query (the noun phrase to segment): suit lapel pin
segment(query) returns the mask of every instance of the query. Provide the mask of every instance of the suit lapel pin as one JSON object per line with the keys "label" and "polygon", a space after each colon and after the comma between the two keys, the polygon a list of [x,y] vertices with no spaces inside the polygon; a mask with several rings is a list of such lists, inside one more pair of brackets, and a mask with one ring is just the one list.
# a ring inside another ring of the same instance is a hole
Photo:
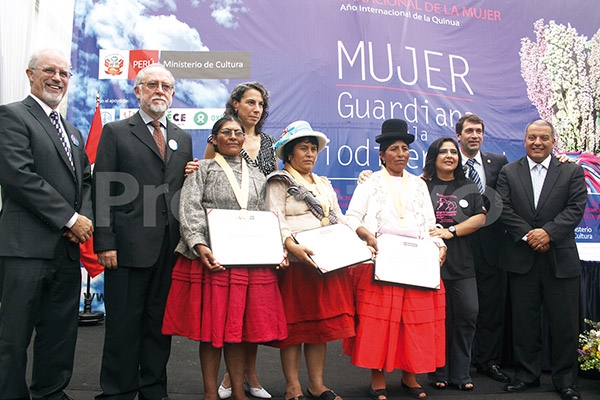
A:
{"label": "suit lapel pin", "polygon": [[487,159],[487,163],[490,164],[491,164],[492,160],[491,162],[491,159]]}
{"label": "suit lapel pin", "polygon": [[174,139],[170,139],[168,143],[171,150],[176,151],[178,148],[178,144]]}
{"label": "suit lapel pin", "polygon": [[70,137],[72,142],[75,146],[79,146],[79,142],[76,136],[72,134]]}

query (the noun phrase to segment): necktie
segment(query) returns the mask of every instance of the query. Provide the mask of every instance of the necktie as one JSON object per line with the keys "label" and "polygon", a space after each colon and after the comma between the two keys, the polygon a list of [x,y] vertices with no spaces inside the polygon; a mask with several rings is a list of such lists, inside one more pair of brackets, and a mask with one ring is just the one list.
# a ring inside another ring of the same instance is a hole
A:
{"label": "necktie", "polygon": [[74,172],[75,169],[70,148],[67,143],[68,139],[62,129],[58,119],[58,114],[54,109],[50,114],[50,118],[53,124],[56,129],[61,142],[66,153],[71,166]]}
{"label": "necktie", "polygon": [[480,193],[481,194],[483,194],[484,190],[483,185],[481,181],[481,179],[478,173],[475,169],[474,166],[475,160],[472,158],[467,160],[466,165],[467,167],[468,165],[468,176],[477,186]]}
{"label": "necktie", "polygon": [[542,176],[542,172],[544,167],[540,164],[536,164],[533,169],[532,177],[532,181],[534,194],[534,207],[537,208],[538,203],[539,199],[542,189],[544,181],[544,177]]}
{"label": "necktie", "polygon": [[164,162],[165,160],[166,162],[166,146],[164,136],[161,130],[161,125],[159,121],[155,120],[149,123],[154,127],[153,136],[159,151]]}

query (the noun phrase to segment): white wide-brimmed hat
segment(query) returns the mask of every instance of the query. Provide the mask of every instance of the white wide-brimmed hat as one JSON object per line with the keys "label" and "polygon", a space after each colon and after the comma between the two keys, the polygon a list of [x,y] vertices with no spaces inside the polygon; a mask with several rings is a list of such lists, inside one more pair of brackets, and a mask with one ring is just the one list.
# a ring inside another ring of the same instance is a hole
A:
{"label": "white wide-brimmed hat", "polygon": [[300,120],[289,124],[283,132],[280,140],[273,145],[276,150],[277,157],[282,160],[283,160],[284,149],[287,144],[297,138],[311,136],[316,137],[318,143],[317,150],[318,152],[322,151],[329,141],[328,137],[323,133],[318,131],[314,131],[311,126],[307,121]]}

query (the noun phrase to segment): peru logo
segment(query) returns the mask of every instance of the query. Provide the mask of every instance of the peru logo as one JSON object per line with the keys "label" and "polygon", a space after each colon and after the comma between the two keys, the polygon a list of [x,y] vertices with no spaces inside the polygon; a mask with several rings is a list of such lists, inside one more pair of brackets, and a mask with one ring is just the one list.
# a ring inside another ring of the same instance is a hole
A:
{"label": "peru logo", "polygon": [[129,62],[129,50],[111,49],[100,49],[98,56],[99,63],[98,74],[98,79],[108,79],[112,80],[117,79],[128,79],[127,73]]}
{"label": "peru logo", "polygon": [[104,61],[105,73],[112,76],[117,76],[123,74],[124,59],[118,54],[112,54],[107,56]]}

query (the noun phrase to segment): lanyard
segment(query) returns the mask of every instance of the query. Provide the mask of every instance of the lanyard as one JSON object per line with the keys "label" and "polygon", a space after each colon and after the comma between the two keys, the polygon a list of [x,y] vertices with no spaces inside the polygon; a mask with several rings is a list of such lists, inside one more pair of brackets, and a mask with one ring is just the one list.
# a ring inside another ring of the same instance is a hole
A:
{"label": "lanyard", "polygon": [[389,173],[385,167],[382,167],[381,171],[385,182],[388,189],[391,194],[393,203],[398,215],[400,220],[398,224],[402,227],[406,226],[404,218],[405,210],[408,198],[408,188],[409,180],[406,172],[403,172],[401,183],[401,192],[399,197],[397,188],[392,179]]}
{"label": "lanyard", "polygon": [[214,159],[224,171],[227,178],[235,195],[236,199],[242,210],[246,210],[248,204],[249,182],[249,175],[246,161],[242,157],[241,162],[242,179],[241,177],[241,188],[235,177],[232,169],[225,159],[220,153],[216,153]]}

